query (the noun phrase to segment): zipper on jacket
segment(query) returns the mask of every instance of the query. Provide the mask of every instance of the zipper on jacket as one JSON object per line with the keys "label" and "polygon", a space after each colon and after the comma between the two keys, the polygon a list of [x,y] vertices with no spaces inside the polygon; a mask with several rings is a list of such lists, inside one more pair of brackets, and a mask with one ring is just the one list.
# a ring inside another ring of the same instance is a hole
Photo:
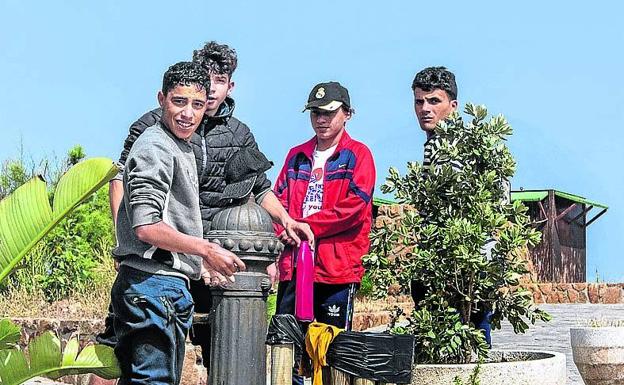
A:
{"label": "zipper on jacket", "polygon": [[[296,246],[292,246],[293,253],[292,251],[291,256],[291,273],[292,275],[291,280],[295,279],[296,260],[296,256],[298,253],[298,249]],[[312,172],[313,171],[314,161],[313,157],[309,158],[305,153],[302,153],[306,159],[310,164],[310,171]],[[310,178],[308,178],[305,190],[307,196],[307,191],[309,187],[310,179]],[[298,174],[300,169],[300,165],[298,164],[295,166],[297,167],[296,172]],[[310,172],[310,176],[311,178],[311,173]],[[304,199],[305,201],[305,197],[304,195]],[[303,201],[302,204],[303,206]]]}
{"label": "zipper on jacket", "polygon": [[207,162],[207,153],[205,135],[205,125],[201,128],[202,156],[202,164],[201,171],[200,175],[203,177]]}

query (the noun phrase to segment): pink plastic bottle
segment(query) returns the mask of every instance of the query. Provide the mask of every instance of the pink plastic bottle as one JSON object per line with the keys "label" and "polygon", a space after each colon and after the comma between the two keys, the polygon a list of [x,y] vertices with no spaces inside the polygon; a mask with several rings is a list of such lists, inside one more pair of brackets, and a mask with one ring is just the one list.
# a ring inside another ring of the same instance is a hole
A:
{"label": "pink plastic bottle", "polygon": [[310,322],[314,321],[313,293],[314,273],[314,256],[310,247],[307,241],[302,241],[297,254],[296,267],[296,280],[295,303],[295,318],[300,321]]}

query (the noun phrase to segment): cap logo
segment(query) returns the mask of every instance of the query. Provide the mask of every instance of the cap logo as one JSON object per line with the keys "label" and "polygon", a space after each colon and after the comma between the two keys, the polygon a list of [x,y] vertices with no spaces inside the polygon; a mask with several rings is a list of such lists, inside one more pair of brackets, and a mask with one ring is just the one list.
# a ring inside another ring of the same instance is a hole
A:
{"label": "cap logo", "polygon": [[325,95],[325,91],[324,87],[320,87],[317,91],[315,97],[318,99],[320,99],[324,97]]}

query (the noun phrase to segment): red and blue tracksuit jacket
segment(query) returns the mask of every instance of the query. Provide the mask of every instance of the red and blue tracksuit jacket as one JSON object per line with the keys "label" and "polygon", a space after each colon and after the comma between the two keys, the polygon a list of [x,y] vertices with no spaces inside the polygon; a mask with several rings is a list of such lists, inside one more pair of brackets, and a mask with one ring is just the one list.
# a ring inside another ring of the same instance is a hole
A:
{"label": "red and blue tracksuit jacket", "polygon": [[[290,150],[275,184],[274,192],[292,218],[308,223],[315,236],[316,242],[315,282],[331,284],[359,283],[365,272],[360,258],[369,251],[369,235],[372,218],[372,199],[376,175],[372,154],[366,145],[353,139],[344,131],[334,153],[326,162],[324,176],[323,199],[321,211],[301,219],[303,202],[306,194],[312,169],[312,155],[316,145],[316,137]],[[288,281],[292,279],[295,255],[293,247],[286,247],[278,261],[280,281]],[[276,229],[278,234],[283,230],[279,225]]]}

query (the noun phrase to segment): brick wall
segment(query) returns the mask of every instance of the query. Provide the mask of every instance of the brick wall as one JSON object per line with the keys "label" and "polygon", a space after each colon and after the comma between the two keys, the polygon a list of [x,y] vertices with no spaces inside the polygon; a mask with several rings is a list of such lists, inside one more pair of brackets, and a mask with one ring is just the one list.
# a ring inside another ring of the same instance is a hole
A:
{"label": "brick wall", "polygon": [[360,331],[368,329],[377,326],[388,324],[395,308],[400,307],[407,313],[411,312],[414,306],[411,297],[403,295],[404,296],[391,296],[382,300],[372,300],[365,298],[358,298],[355,303],[353,321],[353,330]]}
{"label": "brick wall", "polygon": [[535,303],[561,304],[568,303],[585,304],[589,303],[594,304],[617,304],[624,303],[624,283],[528,283],[521,286],[532,292]]}

